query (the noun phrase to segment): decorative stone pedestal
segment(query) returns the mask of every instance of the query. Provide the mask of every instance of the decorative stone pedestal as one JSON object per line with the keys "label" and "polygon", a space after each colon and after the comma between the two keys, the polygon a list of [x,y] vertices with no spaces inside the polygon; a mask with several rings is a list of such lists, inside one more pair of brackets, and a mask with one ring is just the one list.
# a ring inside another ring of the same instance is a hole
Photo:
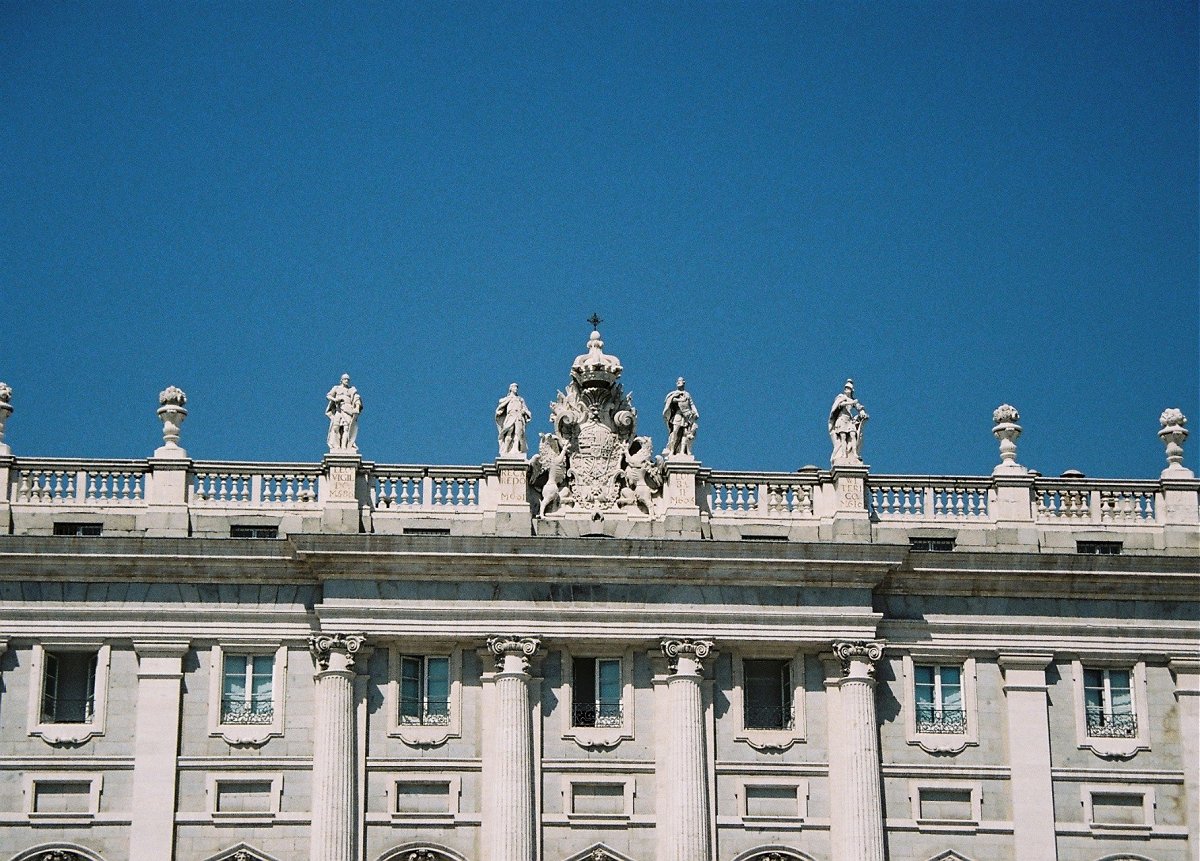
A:
{"label": "decorative stone pedestal", "polygon": [[869,541],[871,537],[871,526],[866,494],[866,483],[869,467],[865,465],[836,465],[832,467],[831,472],[835,487],[836,503],[833,525],[833,540],[847,542]]}
{"label": "decorative stone pedestal", "polygon": [[354,702],[354,656],[365,642],[362,635],[317,634],[310,638],[310,649],[316,665],[314,740],[312,789],[311,861],[356,861],[358,809],[355,789],[356,763],[356,726]]}
{"label": "decorative stone pedestal", "polygon": [[700,508],[697,496],[697,479],[701,464],[690,456],[669,456],[666,460],[663,492],[666,508],[664,518],[665,536],[673,538],[701,538]]}
{"label": "decorative stone pedestal", "polygon": [[528,479],[529,471],[527,461],[522,457],[500,457],[495,461],[496,471],[496,534],[502,536],[524,537],[532,534],[532,516],[529,498]]}
{"label": "decorative stone pedestal", "polygon": [[363,497],[368,496],[365,481],[361,476],[362,458],[356,453],[328,453],[323,460],[323,473],[319,487],[319,501],[323,504],[322,519],[322,529],[326,532],[346,534],[356,534],[364,530],[363,515],[364,510],[369,510],[369,501],[364,505]]}

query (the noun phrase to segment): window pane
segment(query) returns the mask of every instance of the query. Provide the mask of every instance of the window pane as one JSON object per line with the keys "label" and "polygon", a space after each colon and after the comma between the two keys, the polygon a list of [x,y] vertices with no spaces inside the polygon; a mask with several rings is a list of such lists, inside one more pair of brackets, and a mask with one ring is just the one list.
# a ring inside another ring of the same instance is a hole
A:
{"label": "window pane", "polygon": [[619,660],[600,660],[598,664],[598,698],[601,703],[614,703],[619,702],[621,693],[620,664]]}
{"label": "window pane", "polygon": [[400,713],[401,717],[419,718],[421,711],[421,659],[410,657],[401,657],[400,704]]}
{"label": "window pane", "polygon": [[744,726],[748,728],[773,729],[787,728],[789,716],[786,712],[784,682],[788,661],[747,659],[743,661],[744,687]]}
{"label": "window pane", "polygon": [[927,686],[932,688],[934,683],[934,666],[928,666],[918,665],[914,667],[914,675],[915,681],[918,686]]}
{"label": "window pane", "polygon": [[246,668],[247,656],[225,655],[224,663],[223,695],[225,699],[244,700],[246,695]]}
{"label": "window pane", "polygon": [[435,712],[439,714],[444,712],[444,704],[449,700],[449,658],[429,658],[427,663],[428,671],[427,695],[430,711],[434,712],[436,706],[440,710]]}
{"label": "window pane", "polygon": [[1103,688],[1103,671],[1094,669],[1084,669],[1084,681],[1085,687],[1092,688]]}
{"label": "window pane", "polygon": [[576,658],[572,662],[573,683],[572,688],[572,726],[596,726],[596,706],[595,702],[596,682],[596,660],[592,658]]}
{"label": "window pane", "polygon": [[57,670],[56,694],[53,721],[59,723],[84,723],[90,721],[92,716],[92,700],[94,695],[95,653],[62,652],[55,655]]}

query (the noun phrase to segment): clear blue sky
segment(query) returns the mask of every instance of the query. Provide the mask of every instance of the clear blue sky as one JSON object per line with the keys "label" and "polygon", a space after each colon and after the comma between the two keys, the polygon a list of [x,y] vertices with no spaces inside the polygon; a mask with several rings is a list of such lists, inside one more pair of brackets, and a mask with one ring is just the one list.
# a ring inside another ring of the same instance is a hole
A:
{"label": "clear blue sky", "polygon": [[660,404],[678,375],[686,375],[703,417],[695,451],[707,466],[783,470],[828,462],[827,409],[848,375],[871,414],[864,454],[875,472],[987,473],[997,461],[990,411],[1007,400],[1023,413],[1020,461],[1051,476],[1073,467],[1094,476],[1155,477],[1164,465],[1157,415],[1176,405],[1194,420],[1186,464],[1200,466],[1196,2],[782,3],[0,3],[0,321],[0,377],[16,389],[7,440],[18,455],[144,457],[160,442],[156,393],[174,383],[190,395],[183,442],[194,458],[315,461],[325,450],[324,392],[347,370],[367,402],[359,442],[366,457],[382,462],[480,463],[495,456],[493,405],[515,379],[545,431],[549,404],[588,337],[587,316],[598,311],[608,350],[622,358],[643,431],[664,443]]}

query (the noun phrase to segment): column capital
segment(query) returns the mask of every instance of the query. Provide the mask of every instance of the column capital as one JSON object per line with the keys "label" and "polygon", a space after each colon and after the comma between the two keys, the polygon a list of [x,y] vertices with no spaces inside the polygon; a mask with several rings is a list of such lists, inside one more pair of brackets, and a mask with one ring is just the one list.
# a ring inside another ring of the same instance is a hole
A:
{"label": "column capital", "polygon": [[843,674],[848,678],[874,679],[875,662],[879,661],[882,657],[885,644],[881,641],[836,641],[831,645],[834,654],[840,662]]}
{"label": "column capital", "polygon": [[495,658],[497,672],[527,672],[529,667],[529,661],[540,649],[540,639],[536,637],[516,635],[503,635],[490,637],[487,642],[487,649]]}
{"label": "column capital", "polygon": [[[709,655],[715,645],[714,641],[705,639],[679,638],[664,638],[661,642],[661,650],[667,661],[669,671],[673,674],[701,675],[703,671],[703,662]],[[684,658],[689,666],[685,667],[680,666],[680,658]]]}
{"label": "column capital", "polygon": [[353,667],[355,654],[362,648],[365,639],[364,635],[340,633],[313,634],[309,640],[309,649],[317,664],[319,672],[331,670],[331,659],[338,655],[342,655],[342,660],[334,663],[333,670],[348,670]]}

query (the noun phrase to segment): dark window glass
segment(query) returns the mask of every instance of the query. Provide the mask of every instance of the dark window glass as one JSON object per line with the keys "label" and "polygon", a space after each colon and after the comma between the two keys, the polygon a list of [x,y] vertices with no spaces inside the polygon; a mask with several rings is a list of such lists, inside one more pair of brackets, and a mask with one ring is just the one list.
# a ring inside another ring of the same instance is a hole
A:
{"label": "dark window glass", "polygon": [[45,652],[44,659],[42,712],[42,721],[46,723],[88,723],[93,719],[97,657],[96,653],[74,652]]}
{"label": "dark window glass", "polygon": [[744,727],[748,729],[788,729],[792,726],[790,662],[785,660],[755,659],[745,659],[743,663],[744,689]]}
{"label": "dark window glass", "polygon": [[915,551],[932,552],[949,552],[953,550],[955,545],[955,539],[951,538],[910,538],[910,548]]}
{"label": "dark window glass", "polygon": [[1091,555],[1117,555],[1121,553],[1123,545],[1121,541],[1077,541],[1077,553]]}
{"label": "dark window glass", "polygon": [[278,538],[278,526],[258,525],[232,525],[230,528],[230,536],[234,538],[262,538],[269,539]]}
{"label": "dark window glass", "polygon": [[102,533],[102,524],[97,523],[54,522],[54,535],[59,536],[100,536]]}

